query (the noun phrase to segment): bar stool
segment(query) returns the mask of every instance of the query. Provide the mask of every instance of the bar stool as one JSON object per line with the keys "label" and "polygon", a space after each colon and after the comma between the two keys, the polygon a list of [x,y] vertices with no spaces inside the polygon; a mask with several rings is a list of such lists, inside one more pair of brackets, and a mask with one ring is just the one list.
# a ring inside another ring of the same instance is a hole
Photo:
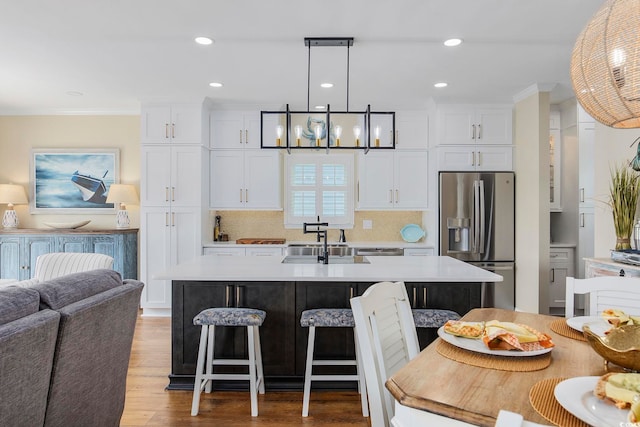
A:
{"label": "bar stool", "polygon": [[[358,381],[358,387],[361,397],[362,413],[365,417],[369,416],[364,371],[361,360],[360,352],[356,337],[355,325],[351,309],[346,308],[340,309],[334,309],[322,308],[320,309],[312,309],[303,311],[301,316],[300,323],[302,327],[308,327],[309,330],[305,374],[302,415],[304,417],[308,416],[311,385],[311,381]],[[354,333],[355,350],[356,356],[355,360],[314,360],[313,357],[315,338],[315,327],[349,327],[353,329]],[[320,365],[339,366],[352,365],[356,366],[356,375],[313,375],[312,370],[313,366],[318,366]]]}
{"label": "bar stool", "polygon": [[[258,413],[257,393],[264,394],[265,392],[259,332],[259,328],[267,315],[264,311],[250,308],[210,308],[202,311],[194,317],[193,324],[202,326],[199,347],[192,405],[191,416],[198,415],[200,396],[203,388],[207,394],[211,392],[212,380],[249,380],[249,384],[251,404],[251,416],[256,417]],[[215,326],[247,326],[248,354],[248,359],[214,359]],[[213,365],[246,365],[249,369],[248,374],[213,374]],[[206,372],[205,369],[205,355],[206,357]]]}
{"label": "bar stool", "polygon": [[462,317],[457,313],[451,310],[437,309],[412,309],[415,326],[417,328],[438,328],[444,325],[449,320],[458,320]]}

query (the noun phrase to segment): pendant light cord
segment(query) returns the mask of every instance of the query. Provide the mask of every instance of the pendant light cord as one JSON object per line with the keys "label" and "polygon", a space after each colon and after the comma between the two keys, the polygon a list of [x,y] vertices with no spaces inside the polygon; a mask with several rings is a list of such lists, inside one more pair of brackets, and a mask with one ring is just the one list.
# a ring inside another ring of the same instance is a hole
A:
{"label": "pendant light cord", "polygon": [[349,43],[347,43],[347,68],[346,89],[346,111],[348,114],[349,110],[349,86],[350,66],[350,62],[349,51],[350,53],[349,47],[350,49]]}

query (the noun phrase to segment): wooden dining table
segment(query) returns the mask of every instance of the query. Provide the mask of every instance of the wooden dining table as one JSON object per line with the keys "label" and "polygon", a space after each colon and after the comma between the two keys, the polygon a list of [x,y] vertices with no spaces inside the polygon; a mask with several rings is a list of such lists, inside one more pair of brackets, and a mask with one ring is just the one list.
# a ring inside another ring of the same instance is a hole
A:
{"label": "wooden dining table", "polygon": [[528,325],[549,335],[555,345],[550,353],[551,361],[546,368],[528,372],[515,372],[475,366],[453,360],[442,355],[436,349],[441,338],[437,338],[416,357],[387,380],[386,386],[398,403],[404,406],[455,419],[479,426],[494,426],[500,409],[522,414],[525,420],[548,425],[549,421],[544,418],[534,409],[529,400],[529,392],[536,383],[545,379],[603,375],[606,371],[603,360],[586,342],[564,336],[552,331],[549,326],[559,317],[491,308],[473,309],[463,317],[463,321],[488,321],[494,319]]}

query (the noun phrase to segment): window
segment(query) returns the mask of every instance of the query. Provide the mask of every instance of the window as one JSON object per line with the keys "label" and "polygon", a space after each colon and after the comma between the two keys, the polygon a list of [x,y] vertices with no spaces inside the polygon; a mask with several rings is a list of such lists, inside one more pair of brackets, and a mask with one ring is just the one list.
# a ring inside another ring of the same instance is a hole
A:
{"label": "window", "polygon": [[315,222],[319,215],[322,222],[328,222],[331,228],[352,228],[354,220],[353,195],[353,154],[331,154],[293,154],[286,157],[285,212],[285,227],[290,228],[302,227],[303,222]]}

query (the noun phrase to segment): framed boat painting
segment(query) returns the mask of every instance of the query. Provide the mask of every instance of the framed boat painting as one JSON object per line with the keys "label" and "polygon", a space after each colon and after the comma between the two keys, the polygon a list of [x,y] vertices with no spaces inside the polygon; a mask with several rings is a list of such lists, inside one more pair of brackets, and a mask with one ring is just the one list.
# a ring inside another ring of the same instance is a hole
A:
{"label": "framed boat painting", "polygon": [[30,163],[31,181],[31,191],[30,212],[35,214],[42,213],[69,213],[112,214],[116,211],[113,203],[106,203],[106,198],[110,185],[119,181],[119,149],[33,149]]}

